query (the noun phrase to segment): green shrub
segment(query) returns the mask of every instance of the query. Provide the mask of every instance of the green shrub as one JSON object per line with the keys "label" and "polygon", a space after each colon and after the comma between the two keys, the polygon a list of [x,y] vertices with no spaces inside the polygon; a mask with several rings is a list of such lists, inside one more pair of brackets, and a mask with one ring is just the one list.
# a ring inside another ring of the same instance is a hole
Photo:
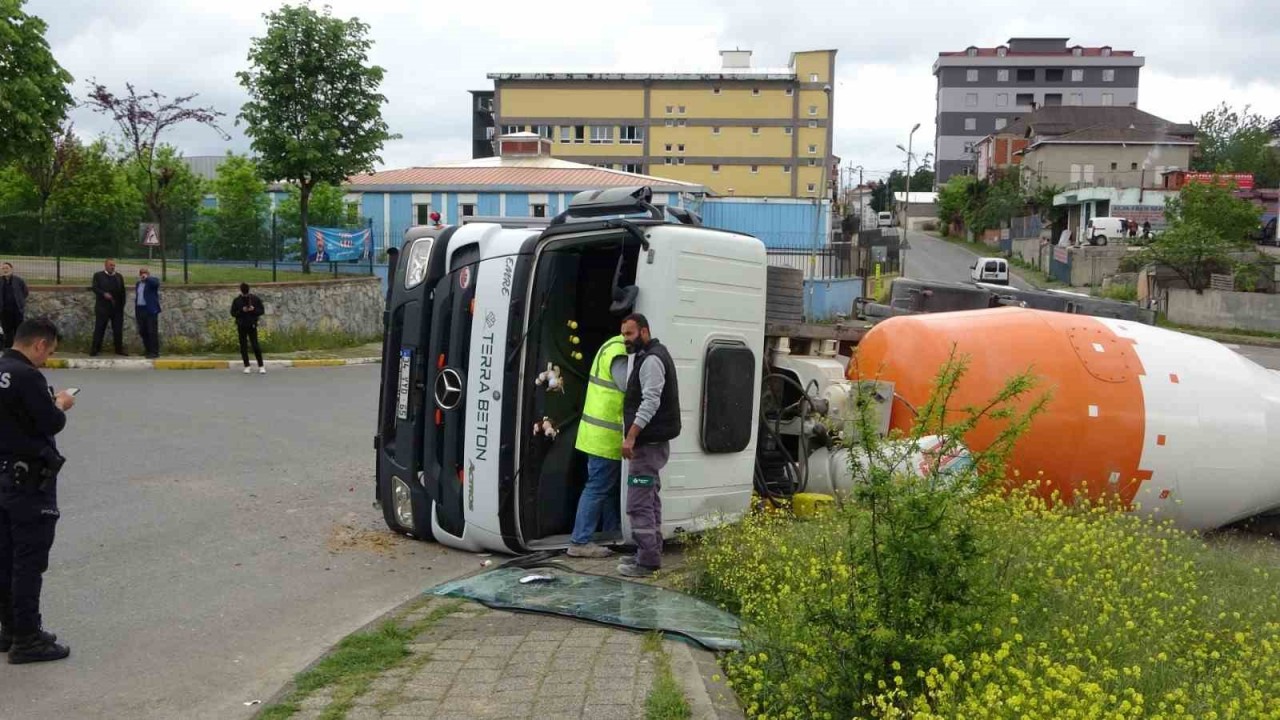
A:
{"label": "green shrub", "polygon": [[1136,285],[1130,284],[1112,284],[1101,291],[1101,296],[1108,299],[1115,300],[1133,302],[1137,302],[1137,289]]}

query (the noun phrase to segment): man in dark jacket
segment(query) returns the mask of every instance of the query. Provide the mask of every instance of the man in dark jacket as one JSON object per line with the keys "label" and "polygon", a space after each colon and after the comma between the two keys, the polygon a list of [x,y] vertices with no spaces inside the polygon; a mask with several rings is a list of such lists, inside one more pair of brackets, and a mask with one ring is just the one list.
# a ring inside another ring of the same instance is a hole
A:
{"label": "man in dark jacket", "polygon": [[151,276],[147,268],[140,268],[138,282],[135,289],[135,316],[139,333],[142,340],[147,358],[158,358],[160,343],[159,338],[158,317],[161,312],[159,290],[161,281]]}
{"label": "man in dark jacket", "polygon": [[12,347],[14,334],[24,319],[28,292],[27,285],[21,277],[13,273],[13,265],[8,262],[0,262],[0,334],[0,350]]}
{"label": "man in dark jacket", "polygon": [[266,373],[258,338],[257,329],[258,321],[265,311],[262,301],[255,295],[250,293],[250,286],[246,283],[240,283],[240,295],[234,299],[231,308],[231,315],[235,318],[238,332],[240,351],[244,365],[244,373],[248,374],[252,372],[249,362],[247,344],[251,342],[260,375]]}
{"label": "man in dark jacket", "polygon": [[622,455],[630,461],[627,482],[626,510],[637,549],[635,558],[626,558],[618,567],[619,574],[630,577],[648,577],[660,568],[662,548],[660,484],[660,472],[668,462],[670,453],[669,441],[680,435],[681,417],[676,369],[668,351],[657,339],[651,337],[649,323],[643,315],[634,313],[624,318],[621,329],[628,351],[636,356],[624,397],[623,418],[626,431],[622,446]]}
{"label": "man in dark jacket", "polygon": [[108,321],[112,324],[114,347],[116,355],[125,355],[123,343],[123,317],[126,297],[123,277],[117,273],[115,259],[108,258],[104,263],[104,270],[95,273],[92,280],[92,290],[95,295],[95,325],[90,355],[95,357],[101,350],[104,334]]}

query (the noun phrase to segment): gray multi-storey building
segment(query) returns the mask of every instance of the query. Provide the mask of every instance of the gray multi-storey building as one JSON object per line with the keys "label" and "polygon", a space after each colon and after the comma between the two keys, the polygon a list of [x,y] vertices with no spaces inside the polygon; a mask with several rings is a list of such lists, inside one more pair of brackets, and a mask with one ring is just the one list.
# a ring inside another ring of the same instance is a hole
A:
{"label": "gray multi-storey building", "polygon": [[937,184],[945,183],[950,176],[976,171],[975,143],[1036,108],[1055,105],[1106,106],[1137,106],[1140,72],[1146,60],[1130,50],[1115,50],[1109,46],[1093,47],[1067,46],[1068,38],[1011,38],[1006,45],[990,48],[969,47],[962,51],[940,52],[932,71],[937,79],[935,156]]}
{"label": "gray multi-storey building", "polygon": [[493,110],[495,93],[491,90],[472,90],[472,122],[473,148],[472,155],[473,159],[493,157],[495,153],[494,146],[495,123]]}

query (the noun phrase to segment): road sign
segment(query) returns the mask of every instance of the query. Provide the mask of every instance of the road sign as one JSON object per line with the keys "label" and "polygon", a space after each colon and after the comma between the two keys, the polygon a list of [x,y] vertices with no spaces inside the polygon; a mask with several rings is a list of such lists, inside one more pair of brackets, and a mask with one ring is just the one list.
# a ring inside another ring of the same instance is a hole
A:
{"label": "road sign", "polygon": [[140,233],[141,245],[149,247],[160,247],[159,230],[159,226],[155,223],[140,223]]}

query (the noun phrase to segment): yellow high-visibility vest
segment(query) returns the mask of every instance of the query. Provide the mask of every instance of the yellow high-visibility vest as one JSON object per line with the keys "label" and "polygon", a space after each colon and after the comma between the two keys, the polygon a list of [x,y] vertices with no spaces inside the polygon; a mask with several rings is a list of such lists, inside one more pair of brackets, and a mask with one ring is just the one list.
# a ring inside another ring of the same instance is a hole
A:
{"label": "yellow high-visibility vest", "polygon": [[611,367],[614,359],[626,353],[624,337],[618,335],[605,342],[597,352],[591,370],[582,414],[577,433],[576,448],[588,454],[603,458],[620,460],[623,437],[623,406],[624,394],[613,382]]}

